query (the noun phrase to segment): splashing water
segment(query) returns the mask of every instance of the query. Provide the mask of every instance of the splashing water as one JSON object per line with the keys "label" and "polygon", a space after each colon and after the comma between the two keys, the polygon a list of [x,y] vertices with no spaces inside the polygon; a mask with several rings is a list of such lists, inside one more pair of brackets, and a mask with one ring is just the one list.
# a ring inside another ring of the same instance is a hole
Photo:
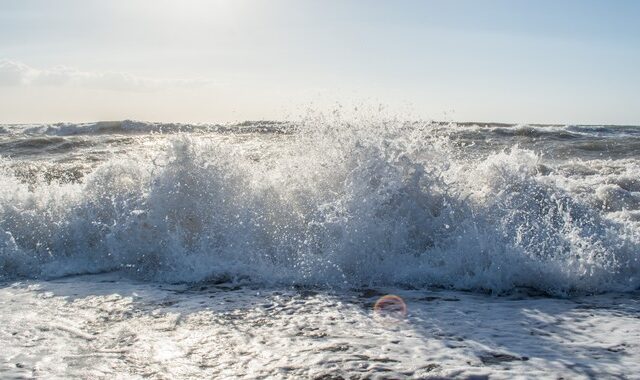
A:
{"label": "splashing water", "polygon": [[[640,247],[640,186],[633,188],[639,163],[624,157],[613,161],[573,158],[553,163],[542,153],[496,135],[501,144],[497,149],[485,149],[491,142],[474,127],[360,118],[354,122],[316,115],[298,124],[279,124],[242,132],[211,130],[149,135],[147,124],[139,136],[108,135],[106,130],[95,136],[81,135],[82,126],[65,126],[66,139],[84,139],[73,161],[85,169],[72,180],[56,180],[35,174],[27,180],[20,173],[26,163],[42,168],[58,156],[2,159],[0,178],[0,275],[4,277],[47,277],[120,270],[143,279],[174,282],[231,278],[262,282],[340,286],[385,285],[432,286],[503,291],[522,286],[556,294],[638,289]],[[52,133],[52,128],[11,133],[6,139],[20,139]],[[109,151],[87,166],[100,149]],[[578,170],[593,171],[593,175],[576,174]]]}

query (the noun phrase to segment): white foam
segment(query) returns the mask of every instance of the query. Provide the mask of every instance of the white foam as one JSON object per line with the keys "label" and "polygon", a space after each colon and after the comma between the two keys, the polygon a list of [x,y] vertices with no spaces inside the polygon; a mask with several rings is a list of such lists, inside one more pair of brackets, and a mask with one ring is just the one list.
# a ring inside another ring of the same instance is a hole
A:
{"label": "white foam", "polygon": [[[0,346],[0,372],[4,377],[69,378],[316,378],[338,376],[345,378],[560,378],[584,379],[603,378],[631,378],[640,371],[640,324],[637,294],[612,294],[564,299],[520,296],[496,297],[466,292],[381,288],[362,291],[297,291],[288,287],[231,286],[227,284],[187,286],[137,282],[110,274],[74,277],[51,281],[30,281],[0,288]],[[374,302],[383,294],[394,294],[403,298],[408,310],[405,318],[378,318],[373,309]]]}
{"label": "white foam", "polygon": [[[373,284],[436,285],[466,289],[508,290],[520,285],[555,293],[630,290],[638,288],[640,234],[637,223],[606,212],[596,198],[604,196],[604,189],[594,197],[575,190],[580,179],[561,174],[560,169],[541,170],[547,163],[531,151],[517,147],[478,158],[451,144],[444,134],[435,135],[431,124],[368,120],[352,123],[318,117],[304,121],[293,135],[244,138],[181,134],[146,142],[151,145],[103,163],[80,183],[23,184],[5,167],[0,185],[0,272],[3,276],[54,277],[68,274],[122,270],[144,278],[166,281],[196,281],[218,276],[246,277],[254,281],[314,284],[335,286]],[[627,198],[613,212],[636,205]]]}

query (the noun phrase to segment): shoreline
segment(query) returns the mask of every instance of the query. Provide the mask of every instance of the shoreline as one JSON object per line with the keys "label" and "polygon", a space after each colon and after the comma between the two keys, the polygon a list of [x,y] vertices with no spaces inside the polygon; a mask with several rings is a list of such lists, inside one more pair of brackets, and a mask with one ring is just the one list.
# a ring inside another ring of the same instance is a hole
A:
{"label": "shoreline", "polygon": [[[233,283],[181,285],[133,281],[115,273],[66,277],[51,281],[29,280],[0,287],[1,323],[5,328],[0,338],[0,344],[8,348],[0,359],[0,371],[9,376],[54,377],[58,376],[106,378],[116,376],[185,378],[195,376],[318,378],[325,377],[470,378],[477,376],[494,378],[567,376],[573,378],[613,377],[630,378],[629,374],[640,373],[640,296],[636,293],[583,296],[566,299],[530,296],[498,297],[460,291],[427,289],[409,290],[390,287],[355,290],[294,289],[286,287],[239,286]],[[381,317],[374,313],[372,304],[383,295],[392,293],[403,298],[409,310],[405,318]]]}

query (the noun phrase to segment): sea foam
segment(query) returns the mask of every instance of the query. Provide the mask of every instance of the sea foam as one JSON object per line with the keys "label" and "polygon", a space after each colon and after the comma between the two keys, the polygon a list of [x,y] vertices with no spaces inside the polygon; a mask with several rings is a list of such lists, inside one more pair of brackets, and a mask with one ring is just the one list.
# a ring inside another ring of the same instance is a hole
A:
{"label": "sea foam", "polygon": [[79,181],[25,181],[16,175],[8,159],[3,159],[0,186],[0,276],[5,278],[26,277],[49,277],[119,270],[146,280],[177,282],[235,278],[258,282],[330,286],[396,285],[413,286],[438,286],[499,292],[519,287],[529,287],[555,294],[635,290],[639,285],[640,235],[637,222],[604,212],[604,203],[623,213],[638,202],[634,194],[617,197],[619,187],[598,183],[598,191],[573,191],[570,179],[558,168],[549,168],[538,153],[516,146],[483,155],[474,155],[451,139],[443,129],[427,123],[366,120],[351,122],[314,117],[292,127],[286,134],[225,138],[210,134],[179,133],[155,139],[149,147],[105,160]]}

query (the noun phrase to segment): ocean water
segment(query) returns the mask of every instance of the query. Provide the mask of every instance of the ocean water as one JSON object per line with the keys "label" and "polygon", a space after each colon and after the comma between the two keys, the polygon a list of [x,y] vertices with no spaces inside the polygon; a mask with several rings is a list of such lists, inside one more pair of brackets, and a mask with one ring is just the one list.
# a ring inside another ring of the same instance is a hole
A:
{"label": "ocean water", "polygon": [[555,294],[631,291],[640,287],[640,127],[483,125],[359,120],[352,122],[317,117],[300,123],[250,122],[229,126],[156,124],[129,121],[71,124],[2,126],[0,137],[0,278],[52,278],[73,274],[123,271],[136,278],[173,283],[238,277],[254,282],[330,286],[413,285],[502,292],[521,286]]}
{"label": "ocean water", "polygon": [[[248,122],[232,125],[161,124],[130,121],[77,124],[0,125],[0,305],[7,330],[0,340],[9,350],[0,369],[14,377],[190,377],[194,376],[263,377],[396,377],[460,377],[486,374],[507,378],[517,375],[629,376],[640,354],[633,337],[638,330],[640,274],[640,126],[527,125],[419,122],[359,116],[346,121],[338,115],[313,115],[299,122]],[[377,321],[371,307],[377,295],[400,294],[408,300],[408,315],[391,324]],[[235,335],[219,347],[210,341],[232,327]],[[240,342],[247,346],[229,358],[227,350]],[[543,344],[556,344],[556,352],[539,352]],[[101,351],[99,371],[89,355]],[[27,308],[38,310],[22,328]],[[208,309],[222,299],[233,307]],[[456,328],[444,328],[441,320],[456,321]],[[512,315],[510,324],[500,320],[501,315]],[[297,322],[302,329],[283,333]],[[205,346],[214,356],[196,350]],[[496,313],[483,313],[488,304]],[[310,322],[320,330],[306,330]],[[69,344],[81,351],[69,353]]]}

